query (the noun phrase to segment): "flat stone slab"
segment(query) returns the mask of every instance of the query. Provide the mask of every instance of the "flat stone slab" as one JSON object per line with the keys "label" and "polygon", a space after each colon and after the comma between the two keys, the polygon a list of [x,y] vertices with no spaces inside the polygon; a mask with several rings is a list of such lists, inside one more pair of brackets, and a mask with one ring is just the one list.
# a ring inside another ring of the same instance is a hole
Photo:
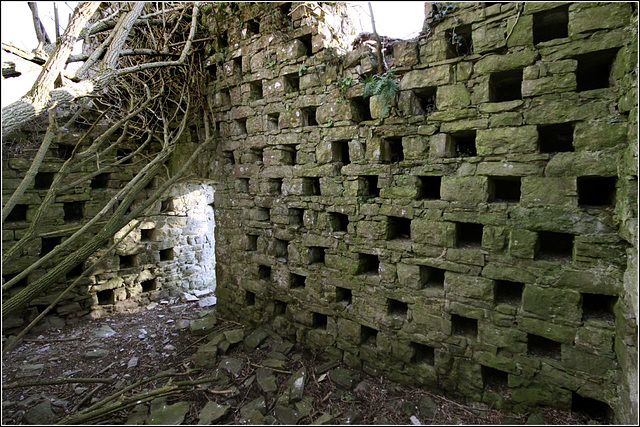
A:
{"label": "flat stone slab", "polygon": [[101,326],[93,332],[93,336],[97,338],[106,338],[115,335],[116,333],[111,327],[105,324]]}
{"label": "flat stone slab", "polygon": [[224,335],[229,342],[231,344],[235,344],[241,342],[244,338],[244,330],[242,329],[236,329],[224,332]]}
{"label": "flat stone slab", "polygon": [[206,335],[212,331],[216,324],[218,318],[214,315],[208,315],[200,319],[191,320],[190,325],[190,330],[193,335]]}
{"label": "flat stone slab", "polygon": [[240,374],[244,365],[244,361],[242,359],[234,358],[223,358],[219,364],[219,369],[227,372],[235,378],[237,378]]}
{"label": "flat stone slab", "polygon": [[90,349],[85,352],[83,357],[87,359],[100,359],[108,356],[109,355],[109,351],[105,349],[95,348],[91,349]]}
{"label": "flat stone slab", "polygon": [[291,378],[291,384],[289,390],[290,391],[289,400],[292,403],[296,402],[301,400],[304,392],[305,383],[307,375],[306,368],[303,367],[296,372]]}
{"label": "flat stone slab", "polygon": [[301,418],[298,412],[286,406],[280,405],[276,405],[274,409],[273,414],[276,419],[280,424],[287,425],[295,425]]}
{"label": "flat stone slab", "polygon": [[143,425],[148,417],[148,409],[145,404],[139,404],[134,408],[128,417],[124,425]]}
{"label": "flat stone slab", "polygon": [[263,415],[267,414],[266,413],[266,399],[262,396],[253,400],[241,408],[240,411],[242,417],[248,417],[257,412]]}
{"label": "flat stone slab", "polygon": [[267,339],[269,335],[265,330],[261,329],[256,329],[244,339],[244,344],[245,348],[249,349],[249,350],[257,348],[261,344]]}
{"label": "flat stone slab", "polygon": [[256,371],[256,379],[258,384],[262,390],[266,393],[270,393],[274,392],[278,389],[276,381],[276,377],[273,373],[273,371],[267,368],[258,368]]}
{"label": "flat stone slab", "polygon": [[210,401],[204,407],[199,414],[199,425],[208,425],[216,423],[222,419],[227,415],[231,408],[230,404],[219,404],[215,402]]}
{"label": "flat stone slab", "polygon": [[56,415],[52,412],[51,403],[47,400],[35,406],[27,411],[24,416],[24,420],[29,424],[40,425],[44,425],[53,424],[57,419]]}
{"label": "flat stone slab", "polygon": [[189,409],[189,402],[179,402],[171,405],[162,405],[152,410],[147,424],[158,425],[178,425],[182,423]]}
{"label": "flat stone slab", "polygon": [[28,364],[19,367],[15,378],[23,378],[28,377],[39,376],[43,372],[44,368],[44,364]]}
{"label": "flat stone slab", "polygon": [[329,378],[340,387],[348,390],[352,390],[358,382],[360,378],[360,374],[356,372],[343,368],[338,367],[329,373]]}

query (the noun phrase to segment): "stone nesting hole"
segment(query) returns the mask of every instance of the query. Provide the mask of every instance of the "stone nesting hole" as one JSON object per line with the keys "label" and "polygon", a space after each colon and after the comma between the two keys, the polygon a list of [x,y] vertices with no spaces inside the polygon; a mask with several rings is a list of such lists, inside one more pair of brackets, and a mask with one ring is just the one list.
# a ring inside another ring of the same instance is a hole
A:
{"label": "stone nesting hole", "polygon": [[305,49],[305,55],[310,56],[308,57],[312,56],[312,34],[307,34],[296,38],[296,40],[299,40],[304,45]]}
{"label": "stone nesting hole", "polygon": [[396,163],[400,162],[404,160],[404,153],[403,149],[402,138],[399,137],[395,138],[383,138],[382,155],[385,163]]}
{"label": "stone nesting hole", "polygon": [[613,412],[610,406],[606,403],[599,400],[587,397],[584,397],[573,391],[572,392],[572,400],[571,411],[574,412],[585,413],[594,419],[601,421],[607,425],[613,418]]}
{"label": "stone nesting hole", "polygon": [[[132,149],[128,149],[122,148],[123,149],[118,149],[116,152],[116,160],[122,160],[126,158],[132,154],[133,150]],[[123,161],[121,164],[131,164],[132,162],[132,158],[128,158],[128,159]]]}
{"label": "stone nesting hole", "polygon": [[337,163],[341,163],[344,165],[351,163],[349,151],[349,146],[348,141],[337,141],[331,142],[332,162]]}
{"label": "stone nesting hole", "polygon": [[291,289],[298,289],[305,288],[306,286],[306,276],[301,275],[293,273],[290,273],[290,279],[289,283]]}
{"label": "stone nesting hole", "polygon": [[157,280],[155,279],[152,279],[141,282],[142,293],[146,293],[154,291],[157,289]]}
{"label": "stone nesting hole", "polygon": [[345,301],[348,306],[352,303],[352,293],[351,289],[339,287],[336,287],[336,292],[335,294],[336,298],[336,302],[340,303]]}
{"label": "stone nesting hole", "polygon": [[138,266],[138,259],[137,255],[133,254],[135,255],[123,255],[119,256],[119,267],[120,269],[131,268]]}
{"label": "stone nesting hole", "polygon": [[578,201],[578,205],[588,207],[613,207],[616,203],[616,187],[617,177],[602,177],[586,176],[586,177],[577,177]]}
{"label": "stone nesting hole", "polygon": [[275,300],[274,301],[274,316],[286,316],[287,306],[289,305],[285,302],[277,299]]}
{"label": "stone nesting hole", "polygon": [[278,113],[272,113],[267,115],[267,127],[268,131],[278,131],[279,129],[279,118],[280,114]]}
{"label": "stone nesting hole", "polygon": [[445,275],[445,270],[429,266],[424,266],[419,266],[420,284],[421,289],[429,288],[440,289],[444,289]]}
{"label": "stone nesting hole", "polygon": [[521,86],[523,79],[523,69],[516,69],[492,73],[490,76],[489,87],[489,98],[490,102],[503,102],[523,99],[522,98]]}
{"label": "stone nesting hole", "polygon": [[225,164],[234,165],[236,164],[234,154],[235,153],[231,150],[226,150],[222,151],[222,157],[223,161]]}
{"label": "stone nesting hole", "polygon": [[289,93],[298,92],[300,89],[300,79],[298,73],[292,73],[284,76],[284,81],[285,93]]}
{"label": "stone nesting hole", "polygon": [[360,334],[360,345],[366,345],[374,347],[376,346],[377,338],[378,331],[372,328],[366,327],[368,326],[361,325]]}
{"label": "stone nesting hole", "polygon": [[156,240],[156,230],[155,228],[151,228],[149,229],[141,229],[141,242],[148,242]]}
{"label": "stone nesting hole", "polygon": [[174,249],[172,248],[166,248],[168,249],[160,250],[159,253],[160,257],[160,261],[172,261],[174,258]]}
{"label": "stone nesting hole", "polygon": [[252,148],[250,151],[250,155],[252,159],[253,163],[263,164],[264,162],[264,149],[262,148]]}
{"label": "stone nesting hole", "polygon": [[270,216],[270,209],[268,208],[258,208],[257,213],[257,219],[258,221],[269,222],[271,217]]}
{"label": "stone nesting hole", "polygon": [[560,38],[564,38],[568,37],[568,23],[569,19],[568,14],[569,5],[564,5],[562,6],[533,14],[533,36],[534,44],[540,43]]}
{"label": "stone nesting hole", "polygon": [[417,200],[437,200],[441,199],[441,176],[417,176]]}
{"label": "stone nesting hole", "polygon": [[250,99],[253,101],[263,99],[264,95],[263,88],[263,84],[262,80],[255,80],[257,81],[250,82],[249,85],[249,89]]}
{"label": "stone nesting hole", "polygon": [[336,232],[347,232],[348,228],[349,220],[347,215],[339,213],[330,213],[329,216],[331,231]]}
{"label": "stone nesting hole", "polygon": [[258,278],[259,280],[263,280],[270,281],[271,279],[271,267],[264,265],[259,265],[258,268]]}
{"label": "stone nesting hole", "polygon": [[82,220],[84,216],[84,202],[80,201],[70,202],[63,203],[64,219],[65,223],[73,222],[77,222]]}
{"label": "stone nesting hole", "polygon": [[481,367],[481,371],[484,389],[492,391],[500,392],[504,392],[508,390],[508,373],[500,370],[482,365]]}
{"label": "stone nesting hole", "polygon": [[275,256],[278,258],[288,259],[288,241],[279,239],[275,239],[274,243],[275,249]]}
{"label": "stone nesting hole", "polygon": [[578,63],[576,74],[577,84],[577,92],[598,89],[608,88],[614,86],[615,76],[613,72],[613,67],[618,50],[618,48],[608,49],[576,56]]}
{"label": "stone nesting hole", "polygon": [[496,202],[519,203],[521,195],[521,177],[488,177],[489,197],[489,202]]}
{"label": "stone nesting hole", "polygon": [[359,178],[364,179],[365,195],[372,198],[379,197],[380,195],[380,190],[378,187],[378,175],[366,175]]}
{"label": "stone nesting hole", "polygon": [[318,329],[326,330],[327,329],[328,319],[327,315],[319,313],[313,312],[312,315],[312,327]]}
{"label": "stone nesting hole", "polygon": [[282,160],[282,164],[286,165],[290,165],[293,166],[297,164],[297,150],[295,145],[285,145],[283,149],[285,157]]}
{"label": "stone nesting hole", "polygon": [[456,225],[456,247],[461,248],[480,248],[482,244],[483,228],[483,224],[457,222]]}
{"label": "stone nesting hole", "polygon": [[538,232],[536,258],[539,259],[563,262],[572,262],[574,237],[572,234],[566,233],[551,232],[545,231]]}
{"label": "stone nesting hole", "polygon": [[404,240],[411,239],[411,220],[407,218],[389,216],[387,219],[387,240]]}
{"label": "stone nesting hole", "polygon": [[247,237],[247,245],[246,250],[249,251],[257,251],[257,247],[258,235],[254,235],[248,234]]}
{"label": "stone nesting hole", "polygon": [[260,23],[258,19],[252,19],[248,21],[247,20],[246,26],[248,35],[255,35],[260,33]]}
{"label": "stone nesting hole", "polygon": [[249,192],[249,182],[250,184],[249,178],[239,178],[237,181],[237,186],[238,192],[248,194]]}
{"label": "stone nesting hole", "polygon": [[59,159],[63,160],[67,160],[71,158],[74,148],[74,146],[68,145],[59,145],[56,153]]}
{"label": "stone nesting hole", "polygon": [[469,337],[477,337],[477,320],[453,314],[451,317],[452,327],[452,331],[454,335],[459,335]]}
{"label": "stone nesting hole", "polygon": [[415,89],[411,91],[418,101],[423,114],[427,114],[427,115],[436,110],[436,103],[437,87],[427,87],[425,88]]}
{"label": "stone nesting hole", "polygon": [[97,299],[98,301],[98,305],[111,305],[115,303],[115,297],[114,290],[112,289],[106,289],[108,290],[104,290],[96,292]]}
{"label": "stone nesting hole", "polygon": [[34,179],[34,189],[39,190],[48,190],[51,186],[55,177],[55,173],[51,172],[38,172]]}
{"label": "stone nesting hole", "polygon": [[404,302],[398,300],[392,299],[387,299],[387,314],[394,317],[406,318],[408,310],[408,304]]}
{"label": "stone nesting hole", "polygon": [[81,276],[84,271],[84,267],[82,263],[80,263],[80,264],[71,269],[70,271],[66,273],[65,278],[68,280],[75,279]]}
{"label": "stone nesting hole", "polygon": [[521,302],[524,287],[524,283],[515,282],[509,281],[497,280],[495,283],[495,293],[494,300],[496,304],[507,304],[517,306],[519,306]]}
{"label": "stone nesting hole", "polygon": [[537,357],[547,357],[559,360],[561,359],[561,343],[533,334],[527,334],[527,344],[528,354]]}
{"label": "stone nesting hole", "polygon": [[299,208],[289,208],[288,211],[289,221],[289,225],[298,226],[302,226],[303,224],[304,210]]}
{"label": "stone nesting hole", "polygon": [[473,52],[472,35],[472,29],[470,24],[457,27],[454,29],[445,30],[445,36],[447,44],[447,59],[449,59],[469,55]]}
{"label": "stone nesting hole", "polygon": [[358,122],[364,121],[368,121],[373,120],[371,113],[370,104],[369,99],[364,99],[362,96],[358,97],[349,98],[350,103],[354,108],[357,113],[353,119]]}
{"label": "stone nesting hole", "polygon": [[255,304],[255,293],[249,291],[245,291],[245,302],[247,306],[254,306]]}
{"label": "stone nesting hole", "polygon": [[309,195],[316,196],[321,195],[320,178],[318,177],[307,177],[302,179],[302,195],[311,196]]}
{"label": "stone nesting hole", "polygon": [[40,257],[44,256],[50,252],[55,249],[55,247],[62,243],[62,237],[43,237],[41,240],[41,244]]}
{"label": "stone nesting hole", "polygon": [[24,204],[16,204],[7,217],[5,221],[8,222],[19,222],[26,221],[27,217],[28,205]]}
{"label": "stone nesting hole", "polygon": [[[101,173],[92,178],[90,185],[90,188],[95,189],[103,189],[108,188],[108,186],[111,174],[109,173]],[[152,181],[147,185],[152,185],[153,181],[152,179]]]}
{"label": "stone nesting hole", "polygon": [[377,255],[373,255],[369,254],[359,253],[358,256],[358,265],[357,274],[378,274],[379,264],[379,258]]}
{"label": "stone nesting hole", "polygon": [[609,295],[582,293],[582,320],[584,321],[590,319],[599,319],[611,323],[615,322],[615,314],[614,310],[618,297]]}
{"label": "stone nesting hole", "polygon": [[161,202],[160,212],[162,213],[166,213],[174,210],[174,202],[172,198],[169,198],[162,201]]}
{"label": "stone nesting hole", "polygon": [[228,37],[227,32],[225,32],[218,35],[218,42],[219,46],[224,48],[229,46],[228,41]]}
{"label": "stone nesting hole", "polygon": [[417,364],[426,364],[432,366],[435,364],[435,352],[433,347],[424,344],[412,342],[410,344],[413,350],[413,355],[411,356],[410,363]]}
{"label": "stone nesting hole", "polygon": [[268,180],[269,194],[274,195],[280,195],[282,194],[282,190],[283,180],[282,178],[272,178]]}
{"label": "stone nesting hole", "polygon": [[476,133],[475,129],[470,131],[466,131],[456,132],[449,135],[453,144],[455,148],[456,157],[472,157],[477,156],[476,137]]}
{"label": "stone nesting hole", "polygon": [[319,263],[324,264],[325,262],[325,252],[326,248],[322,247],[309,247],[309,264],[314,264]]}
{"label": "stone nesting hole", "polygon": [[242,57],[237,57],[232,59],[232,66],[233,70],[232,71],[234,76],[241,77],[242,75]]}
{"label": "stone nesting hole", "polygon": [[543,153],[575,152],[573,141],[574,127],[573,123],[559,123],[561,124],[541,125],[537,125],[538,137],[538,152]]}
{"label": "stone nesting hole", "polygon": [[302,111],[303,126],[307,127],[310,126],[316,126],[319,124],[317,120],[317,106],[310,106],[308,107],[302,108],[301,113]]}
{"label": "stone nesting hole", "polygon": [[205,69],[208,71],[210,79],[215,80],[217,77],[217,65],[214,63],[206,66]]}
{"label": "stone nesting hole", "polygon": [[239,135],[247,135],[247,129],[246,124],[247,120],[245,119],[235,119],[234,122],[236,129],[236,133]]}

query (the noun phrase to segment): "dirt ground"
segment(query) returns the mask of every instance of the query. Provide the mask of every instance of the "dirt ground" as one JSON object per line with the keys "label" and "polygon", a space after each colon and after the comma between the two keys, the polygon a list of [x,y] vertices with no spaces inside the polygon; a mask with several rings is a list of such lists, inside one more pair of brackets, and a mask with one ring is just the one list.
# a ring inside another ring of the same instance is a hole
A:
{"label": "dirt ground", "polygon": [[[328,424],[520,424],[586,424],[591,420],[585,415],[542,408],[526,415],[494,410],[483,405],[468,405],[418,389],[397,384],[338,366],[332,366],[272,336],[265,338],[254,348],[246,347],[249,331],[239,331],[243,327],[234,322],[218,318],[212,332],[243,333],[245,346],[238,342],[226,349],[218,367],[197,368],[195,352],[211,338],[191,334],[188,320],[205,318],[197,303],[166,302],[131,313],[120,313],[93,320],[83,318],[60,329],[25,337],[23,342],[2,358],[2,424],[52,424],[69,415],[85,410],[100,399],[136,382],[168,370],[177,373],[170,383],[216,375],[217,381],[184,387],[138,405],[102,415],[87,422],[93,424],[152,424],[158,421],[158,404],[184,409],[172,423],[193,424],[213,420],[219,424],[323,423]],[[18,382],[62,378],[102,378],[109,382],[99,383],[93,382],[11,387]],[[306,378],[300,400],[292,398],[292,379],[305,368]],[[167,385],[167,377],[135,387],[125,395],[150,391]],[[214,402],[225,411],[218,419],[204,413],[207,402]],[[223,363],[237,363],[234,375],[223,375]],[[265,380],[272,381],[273,390],[266,391]],[[351,383],[343,383],[345,374]]]}

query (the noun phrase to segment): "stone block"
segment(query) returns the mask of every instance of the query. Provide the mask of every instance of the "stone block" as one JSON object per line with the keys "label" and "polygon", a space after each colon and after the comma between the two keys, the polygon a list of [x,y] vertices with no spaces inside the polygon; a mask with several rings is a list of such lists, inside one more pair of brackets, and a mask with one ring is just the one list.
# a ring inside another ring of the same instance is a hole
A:
{"label": "stone block", "polygon": [[399,67],[416,65],[418,62],[418,51],[417,42],[403,41],[393,45],[393,54],[395,61],[396,66],[401,66]]}
{"label": "stone block", "polygon": [[574,130],[574,139],[573,143],[576,151],[596,151],[605,149],[627,143],[627,125],[620,123],[608,123],[600,121],[584,121],[576,123]]}
{"label": "stone block", "polygon": [[548,94],[575,91],[577,87],[576,75],[573,73],[569,74],[561,74],[530,80],[523,80],[521,88],[523,98]]}
{"label": "stone block", "polygon": [[474,66],[474,72],[480,74],[484,74],[521,68],[525,67],[534,63],[538,59],[539,55],[537,51],[528,49],[523,51],[500,55],[496,54],[485,57],[476,62]]}
{"label": "stone block", "polygon": [[575,177],[531,177],[523,177],[521,183],[521,194],[520,205],[524,207],[541,207],[553,205],[571,207],[576,205],[577,201],[577,190]]}
{"label": "stone block", "polygon": [[537,232],[521,229],[512,229],[510,233],[509,250],[510,255],[520,258],[534,259],[538,238]]}
{"label": "stone block", "polygon": [[518,127],[509,127],[494,129],[478,130],[476,136],[476,146],[478,155],[483,156],[498,155],[510,153],[534,153],[537,149],[538,134],[536,126],[522,126]]}
{"label": "stone block", "polygon": [[463,84],[455,84],[457,85],[439,86],[437,90],[436,105],[439,110],[444,110],[450,108],[463,108],[468,106],[471,100],[469,92]]}
{"label": "stone block", "polygon": [[625,25],[628,21],[631,14],[631,4],[621,2],[595,6],[578,10],[569,10],[569,19],[568,32],[570,37],[585,32],[591,32],[595,30],[616,28]]}
{"label": "stone block", "polygon": [[455,224],[450,222],[437,221],[418,219],[411,220],[411,238],[413,242],[435,246],[450,247],[450,248],[455,247],[456,239],[456,231]]}
{"label": "stone block", "polygon": [[410,71],[404,75],[400,83],[399,90],[417,89],[443,85],[451,83],[453,78],[453,68],[449,65],[443,65],[420,70]]}
{"label": "stone block", "polygon": [[450,135],[443,133],[439,134],[433,135],[429,138],[429,157],[433,159],[441,158],[454,157],[456,156],[455,144]]}
{"label": "stone block", "polygon": [[581,300],[581,293],[566,289],[558,289],[533,285],[526,285],[522,295],[522,306],[524,311],[538,315],[551,320],[558,318],[570,321],[579,322],[581,319],[581,310],[580,306]]}
{"label": "stone block", "polygon": [[402,138],[402,146],[405,160],[421,160],[425,159],[429,148],[429,143],[425,137],[419,136],[407,136]]}
{"label": "stone block", "polygon": [[491,24],[486,24],[473,29],[472,36],[474,53],[481,54],[487,52],[492,51],[505,45],[505,34],[506,22],[495,22]]}
{"label": "stone block", "polygon": [[487,303],[492,303],[494,298],[494,290],[495,284],[493,280],[488,279],[481,277],[476,277],[447,272],[445,275],[445,283],[444,285],[447,298],[455,297],[457,296],[481,301]]}
{"label": "stone block", "polygon": [[441,183],[441,199],[449,201],[455,201],[473,204],[488,202],[488,181],[487,177],[477,176],[443,176]]}

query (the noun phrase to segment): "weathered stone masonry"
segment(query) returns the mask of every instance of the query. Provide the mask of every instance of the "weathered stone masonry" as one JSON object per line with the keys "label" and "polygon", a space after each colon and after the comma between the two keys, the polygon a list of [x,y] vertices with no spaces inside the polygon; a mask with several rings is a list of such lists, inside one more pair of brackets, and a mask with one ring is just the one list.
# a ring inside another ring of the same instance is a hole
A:
{"label": "weathered stone masonry", "polygon": [[[266,323],[304,344],[366,371],[499,406],[545,405],[615,413],[617,422],[634,422],[637,416],[637,10],[632,3],[457,3],[458,9],[439,17],[427,4],[427,34],[416,41],[399,42],[385,53],[401,81],[390,117],[381,118],[379,101],[363,99],[362,75],[376,72],[375,53],[365,46],[339,57],[325,22],[304,16],[305,7],[265,13],[257,7],[241,5],[234,13],[241,22],[220,24],[218,44],[227,47],[226,57],[213,57],[208,64],[219,137],[215,203],[219,311],[249,323]],[[273,31],[274,16],[286,25]]]}

